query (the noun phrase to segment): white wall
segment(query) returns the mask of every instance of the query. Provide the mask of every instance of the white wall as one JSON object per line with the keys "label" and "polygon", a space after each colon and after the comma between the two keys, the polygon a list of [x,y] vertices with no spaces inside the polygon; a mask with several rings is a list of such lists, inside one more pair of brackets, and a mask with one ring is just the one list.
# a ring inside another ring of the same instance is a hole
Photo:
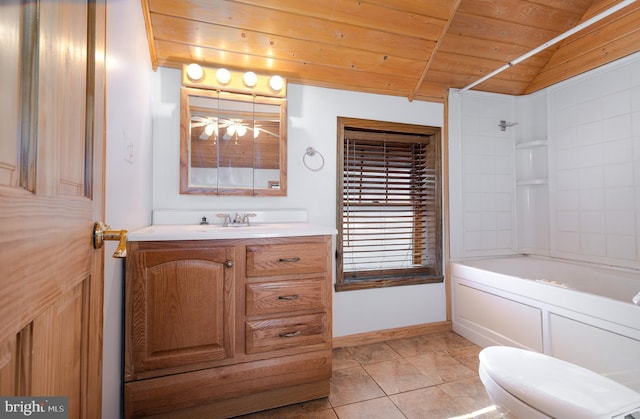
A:
{"label": "white wall", "polygon": [[[107,10],[107,52],[106,159],[105,222],[115,229],[125,228],[131,230],[150,224],[151,206],[151,95],[150,82],[152,73],[142,12],[139,0],[108,1]],[[102,418],[120,418],[122,372],[121,368],[122,334],[121,320],[124,259],[113,259],[111,255],[115,249],[116,242],[106,242],[105,247],[105,261],[103,375]]]}
{"label": "white wall", "polygon": [[[640,269],[640,54],[635,54],[529,96],[514,97],[474,92],[450,95],[450,196],[453,258],[524,252]],[[510,227],[517,237],[512,248],[495,241],[485,242],[484,233],[507,212],[507,206],[515,213],[516,223]],[[499,199],[510,189],[518,192],[510,194],[510,202],[503,210],[487,206],[491,198]],[[504,132],[495,132],[498,121],[512,117],[519,125]],[[490,190],[485,178],[499,179],[511,185],[503,190]],[[494,159],[509,156],[513,158],[511,174],[505,164]],[[493,170],[487,162],[498,163]]]}
{"label": "white wall", "polygon": [[[153,210],[180,209],[221,210],[226,209],[264,210],[275,209],[304,209],[308,211],[309,222],[335,228],[337,125],[337,116],[380,120],[443,127],[443,105],[418,101],[410,102],[405,98],[359,93],[289,84],[288,89],[288,197],[227,197],[179,195],[179,103],[180,71],[161,67],[155,75],[155,83],[158,93],[154,99],[154,108],[162,111],[154,113],[153,164],[154,168],[153,191]],[[342,336],[371,331],[446,320],[446,298],[443,284],[423,285],[372,290],[334,293],[333,307],[334,319],[334,336]],[[314,173],[303,166],[302,158],[307,147],[314,147],[324,156],[326,164],[322,170]]]}

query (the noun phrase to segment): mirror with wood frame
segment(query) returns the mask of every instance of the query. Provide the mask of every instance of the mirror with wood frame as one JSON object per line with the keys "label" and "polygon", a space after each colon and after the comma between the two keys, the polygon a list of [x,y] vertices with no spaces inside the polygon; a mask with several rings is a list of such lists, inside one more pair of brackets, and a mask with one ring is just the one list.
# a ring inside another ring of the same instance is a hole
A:
{"label": "mirror with wood frame", "polygon": [[187,87],[182,87],[180,109],[181,121],[180,168],[180,194],[234,195],[247,196],[286,196],[286,163],[287,137],[286,133],[287,103],[285,98],[271,97]]}

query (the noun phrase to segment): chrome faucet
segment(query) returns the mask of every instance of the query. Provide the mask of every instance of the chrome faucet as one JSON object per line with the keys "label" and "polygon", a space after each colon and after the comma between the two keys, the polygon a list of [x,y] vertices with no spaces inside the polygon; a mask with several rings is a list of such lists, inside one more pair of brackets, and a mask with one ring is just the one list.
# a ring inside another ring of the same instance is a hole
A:
{"label": "chrome faucet", "polygon": [[223,225],[224,227],[231,226],[250,226],[250,218],[257,216],[255,213],[249,213],[241,214],[236,212],[232,219],[231,214],[227,213],[221,213],[216,216],[224,218]]}

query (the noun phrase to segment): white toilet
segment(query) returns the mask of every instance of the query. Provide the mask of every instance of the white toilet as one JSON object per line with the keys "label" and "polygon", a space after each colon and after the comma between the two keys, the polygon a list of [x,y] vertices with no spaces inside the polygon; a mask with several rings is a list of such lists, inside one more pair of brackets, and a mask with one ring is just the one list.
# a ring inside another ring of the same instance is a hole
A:
{"label": "white toilet", "polygon": [[494,346],[483,349],[479,356],[480,360],[479,375],[489,396],[505,417],[523,419],[551,418],[564,419],[640,419],[640,394],[621,384],[594,372],[567,362],[542,354],[512,347]]}

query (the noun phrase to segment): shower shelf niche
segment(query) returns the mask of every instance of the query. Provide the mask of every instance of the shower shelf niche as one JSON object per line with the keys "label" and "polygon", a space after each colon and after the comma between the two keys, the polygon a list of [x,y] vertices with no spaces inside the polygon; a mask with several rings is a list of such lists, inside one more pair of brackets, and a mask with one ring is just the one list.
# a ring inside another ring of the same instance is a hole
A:
{"label": "shower shelf niche", "polygon": [[518,186],[535,185],[540,185],[547,184],[548,180],[547,147],[547,142],[543,140],[537,140],[516,144],[516,183]]}

